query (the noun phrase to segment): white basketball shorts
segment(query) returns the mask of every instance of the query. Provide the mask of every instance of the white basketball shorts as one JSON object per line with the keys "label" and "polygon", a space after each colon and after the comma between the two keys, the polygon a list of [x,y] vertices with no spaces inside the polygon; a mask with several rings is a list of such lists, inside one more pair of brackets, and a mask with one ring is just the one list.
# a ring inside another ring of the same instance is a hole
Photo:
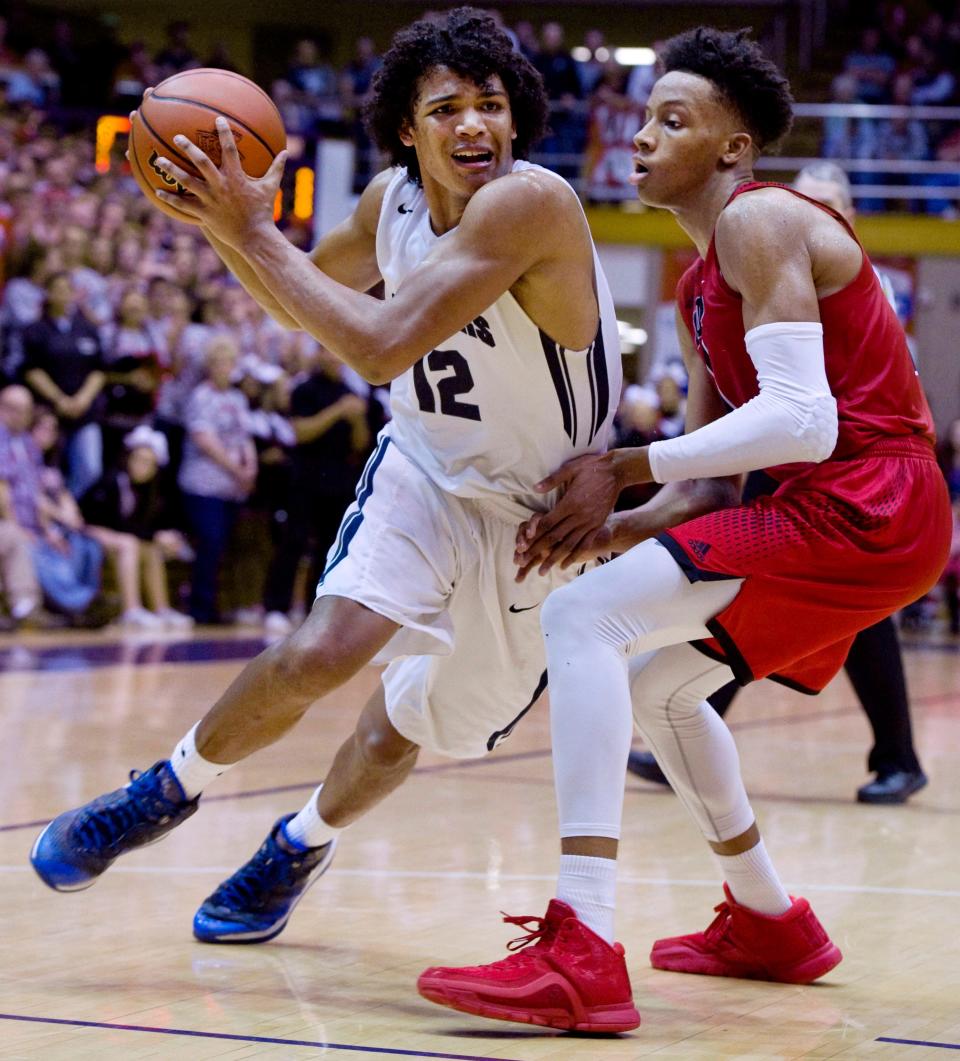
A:
{"label": "white basketball shorts", "polygon": [[456,758],[481,757],[506,738],[546,687],[545,656],[539,622],[540,606],[552,589],[569,581],[576,572],[555,570],[542,577],[534,573],[517,585],[513,560],[517,523],[493,511],[485,502],[457,497],[438,489],[419,468],[402,455],[389,437],[383,435],[358,484],[356,501],[346,513],[316,594],[350,598],[403,626],[373,661],[388,664],[382,677],[389,719],[403,736],[425,748]]}

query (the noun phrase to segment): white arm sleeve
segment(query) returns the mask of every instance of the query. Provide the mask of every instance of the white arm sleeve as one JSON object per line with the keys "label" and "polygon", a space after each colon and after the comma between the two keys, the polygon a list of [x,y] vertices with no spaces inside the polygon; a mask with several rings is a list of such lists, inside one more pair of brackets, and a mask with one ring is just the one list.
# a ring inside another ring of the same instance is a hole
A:
{"label": "white arm sleeve", "polygon": [[650,468],[656,482],[663,483],[695,478],[724,476],[794,462],[821,462],[831,455],[836,444],[838,431],[837,407],[826,377],[822,325],[815,322],[781,322],[762,325],[747,332],[744,342],[757,371],[759,394],[725,416],[688,434],[649,445]]}

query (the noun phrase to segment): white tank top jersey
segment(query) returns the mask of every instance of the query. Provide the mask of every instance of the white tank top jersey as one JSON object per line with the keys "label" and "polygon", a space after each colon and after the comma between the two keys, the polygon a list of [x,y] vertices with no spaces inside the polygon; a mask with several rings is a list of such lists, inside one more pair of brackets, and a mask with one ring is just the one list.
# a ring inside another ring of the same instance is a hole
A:
{"label": "white tank top jersey", "polygon": [[[622,372],[616,317],[608,286],[594,249],[594,265],[601,320],[595,340],[586,350],[571,351],[557,345],[530,319],[509,292],[392,382],[390,396],[393,419],[386,429],[400,451],[443,490],[460,497],[482,499],[506,517],[524,519],[551,506],[552,496],[537,494],[533,485],[575,456],[605,450],[621,390]],[[388,299],[445,236],[434,235],[423,189],[409,180],[405,168],[399,168],[385,190],[376,237],[377,259]],[[543,168],[517,160],[512,171]]]}

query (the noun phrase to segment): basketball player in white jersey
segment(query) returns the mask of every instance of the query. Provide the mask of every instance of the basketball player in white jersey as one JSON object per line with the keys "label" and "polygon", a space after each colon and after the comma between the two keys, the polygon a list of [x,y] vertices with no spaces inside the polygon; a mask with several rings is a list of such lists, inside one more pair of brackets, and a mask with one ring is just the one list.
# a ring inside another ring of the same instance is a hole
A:
{"label": "basketball player in white jersey", "polygon": [[[537,483],[572,456],[604,450],[622,382],[614,308],[577,197],[563,179],[520,159],[545,128],[546,102],[539,76],[486,15],[467,7],[399,32],[376,82],[369,125],[396,165],[369,184],[354,214],[305,255],[287,242],[271,219],[284,156],[258,181],[245,176],[225,122],[220,131],[223,160],[220,170],[198,148],[174,141],[204,178],[194,180],[171,158],[161,164],[197,198],[176,205],[195,214],[213,245],[259,303],[286,325],[306,330],[372,383],[391,381],[393,420],[382,434],[330,553],[313,610],[301,628],[251,662],[207,714],[163,759],[127,786],[56,818],[35,842],[31,862],[47,885],[63,891],[85,888],[120,854],[158,838],[196,810],[201,791],[232,765],[286,735],[317,699],[335,689],[372,660],[388,663],[381,687],[361,712],[354,734],[339,749],[326,779],[300,812],[280,818],[255,856],[205,901],[194,919],[194,934],[204,942],[263,941],[280,933],[305,888],[331,864],[339,832],[398,786],[411,771],[421,746],[454,757],[482,756],[504,738],[545,688],[545,660],[537,611],[549,592],[571,576],[561,571],[515,584],[514,547],[518,525],[555,500],[536,491]],[[365,295],[382,278],[386,300]]]}

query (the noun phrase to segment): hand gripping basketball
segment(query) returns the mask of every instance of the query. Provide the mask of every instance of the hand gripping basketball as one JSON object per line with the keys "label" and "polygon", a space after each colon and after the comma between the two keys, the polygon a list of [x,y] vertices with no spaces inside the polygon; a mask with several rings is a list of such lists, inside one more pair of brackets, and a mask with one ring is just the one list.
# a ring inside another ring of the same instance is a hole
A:
{"label": "hand gripping basketball", "polygon": [[[219,167],[222,160],[222,149],[215,119],[222,115],[229,123],[243,172],[253,178],[264,177],[287,141],[281,116],[270,96],[253,81],[234,72],[211,68],[200,68],[175,74],[145,92],[139,108],[130,115],[130,134],[128,154],[132,175],[148,199],[163,212],[180,221],[196,224],[200,221],[189,208],[197,204],[182,182],[160,164],[161,159],[169,160],[195,178],[201,175],[187,153],[176,146],[175,135],[183,134]],[[173,193],[175,198],[162,200],[153,193],[158,189]]]}
{"label": "hand gripping basketball", "polygon": [[179,152],[187,158],[201,176],[194,176],[162,155],[156,159],[157,166],[185,190],[191,198],[157,188],[154,193],[158,199],[184,213],[222,242],[241,251],[248,235],[261,225],[272,225],[274,204],[287,156],[285,149],[276,156],[264,176],[257,178],[250,177],[243,170],[236,142],[226,119],[218,115],[216,125],[221,161],[220,167],[216,166],[210,156],[180,133],[174,137],[174,144]]}

